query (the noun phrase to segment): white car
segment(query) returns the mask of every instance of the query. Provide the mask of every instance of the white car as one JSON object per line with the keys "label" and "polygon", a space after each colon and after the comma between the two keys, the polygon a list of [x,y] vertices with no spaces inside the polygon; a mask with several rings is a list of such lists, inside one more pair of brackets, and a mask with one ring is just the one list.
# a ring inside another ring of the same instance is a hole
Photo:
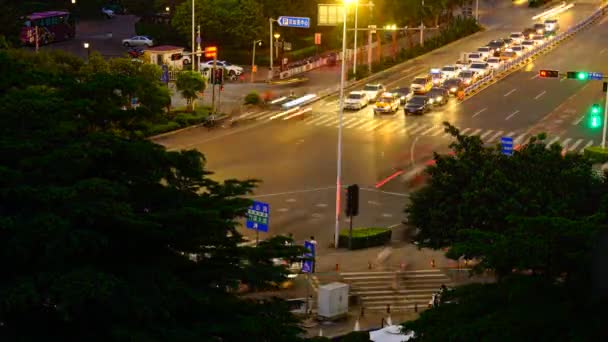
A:
{"label": "white car", "polygon": [[486,63],[493,69],[498,69],[503,63],[500,58],[496,57],[490,57],[487,61]]}
{"label": "white car", "polygon": [[469,66],[469,70],[476,72],[479,76],[479,77],[483,77],[487,76],[490,72],[490,67],[488,63],[484,62],[482,63],[473,63]]}
{"label": "white car", "polygon": [[369,102],[375,101],[379,96],[381,94],[385,91],[385,89],[384,85],[380,84],[367,84],[364,87],[362,91],[366,93]]}
{"label": "white car", "polygon": [[510,34],[509,38],[511,38],[514,43],[517,44],[521,44],[525,38],[522,32],[514,32]]}
{"label": "white car", "polygon": [[[231,63],[224,61],[217,60],[215,63],[216,67],[217,68],[221,68],[225,69],[228,76],[231,77],[235,77],[241,75],[243,72],[243,68],[239,66],[231,64]],[[200,70],[210,69],[214,66],[214,62],[213,60],[209,60],[200,64]]]}
{"label": "white car", "polygon": [[555,32],[559,30],[559,24],[557,20],[558,19],[546,19],[544,23],[546,32],[551,32],[551,33]]}
{"label": "white car", "polygon": [[494,51],[493,49],[487,46],[482,47],[478,48],[477,52],[481,54],[482,55],[484,59],[488,59],[489,57],[493,55]]}
{"label": "white car", "polygon": [[351,91],[344,101],[344,107],[345,109],[349,109],[358,110],[368,105],[369,101],[369,100],[366,93],[362,91]]}
{"label": "white car", "polygon": [[154,45],[154,44],[152,39],[146,36],[135,36],[130,38],[124,39],[122,41],[123,46],[128,47],[143,47],[141,46],[150,47]]}
{"label": "white car", "polygon": [[108,8],[102,8],[101,11],[106,17],[106,18],[111,19],[115,17],[115,15],[114,11]]}
{"label": "white car", "polygon": [[530,50],[534,48],[537,44],[532,40],[524,40],[521,45],[528,50]]}
{"label": "white car", "polygon": [[441,72],[445,75],[446,79],[455,78],[461,70],[461,69],[459,66],[455,65],[445,65],[441,70]]}
{"label": "white car", "polygon": [[535,35],[534,35],[531,40],[535,42],[537,46],[538,45],[542,45],[545,41],[545,37],[542,35],[537,35],[539,34]]}
{"label": "white car", "polygon": [[517,45],[513,46],[509,49],[516,53],[517,56],[521,56],[522,55],[526,52],[526,48],[524,46],[520,45]]}
{"label": "white car", "polygon": [[485,62],[485,59],[481,53],[469,53],[467,56],[467,60],[471,63],[481,63]]}

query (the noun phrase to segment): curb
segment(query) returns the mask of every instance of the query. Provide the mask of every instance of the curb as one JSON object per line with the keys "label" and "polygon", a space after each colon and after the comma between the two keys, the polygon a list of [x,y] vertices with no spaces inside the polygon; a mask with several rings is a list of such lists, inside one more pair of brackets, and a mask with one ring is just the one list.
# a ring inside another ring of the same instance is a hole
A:
{"label": "curb", "polygon": [[[202,127],[204,127],[205,123],[204,121],[203,123],[201,123],[185,127],[175,130],[159,134],[152,136],[146,137],[146,139],[151,140],[153,140],[169,136],[180,133],[197,128]],[[214,120],[217,121],[222,121],[228,118],[228,114],[223,114]]]}

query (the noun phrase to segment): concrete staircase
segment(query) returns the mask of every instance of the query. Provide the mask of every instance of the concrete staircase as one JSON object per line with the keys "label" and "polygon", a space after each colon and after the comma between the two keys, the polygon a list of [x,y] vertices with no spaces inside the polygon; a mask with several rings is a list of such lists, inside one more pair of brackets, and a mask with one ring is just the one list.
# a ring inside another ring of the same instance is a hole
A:
{"label": "concrete staircase", "polygon": [[391,311],[415,310],[416,304],[419,311],[427,308],[433,293],[439,291],[441,285],[444,284],[449,287],[454,285],[452,280],[439,269],[429,269],[427,270],[391,271],[348,272],[340,274],[344,282],[350,284],[351,288],[351,294],[358,295],[361,306],[366,310],[386,310],[389,304]]}

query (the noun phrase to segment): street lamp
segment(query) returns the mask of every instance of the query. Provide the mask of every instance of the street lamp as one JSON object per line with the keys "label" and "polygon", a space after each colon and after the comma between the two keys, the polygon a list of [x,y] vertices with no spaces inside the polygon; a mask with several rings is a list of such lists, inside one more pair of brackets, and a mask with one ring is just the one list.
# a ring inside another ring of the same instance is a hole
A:
{"label": "street lamp", "polygon": [[72,5],[73,4],[76,4],[76,0],[71,0]]}
{"label": "street lamp", "polygon": [[251,83],[255,82],[254,81],[254,76],[255,72],[257,72],[255,64],[255,57],[256,45],[261,46],[262,44],[262,40],[254,40],[253,43],[252,63],[251,79]]}
{"label": "street lamp", "polygon": [[280,33],[274,33],[274,35],[273,35],[275,39],[275,58],[279,59],[278,58],[278,40],[280,37]]}
{"label": "street lamp", "polygon": [[170,8],[171,7],[167,6],[166,5],[165,10],[168,14],[170,12]]}
{"label": "street lamp", "polygon": [[89,61],[90,57],[90,44],[88,42],[84,42],[83,47],[86,49],[87,53],[87,61]]}
{"label": "street lamp", "polygon": [[336,248],[338,248],[338,244],[340,224],[340,220],[341,206],[340,199],[342,188],[341,184],[342,162],[342,137],[344,105],[344,94],[345,72],[346,42],[346,19],[347,7],[348,5],[356,2],[356,0],[343,0],[343,27],[342,50],[340,82],[339,101],[339,116],[338,133],[337,156],[337,169],[336,192],[336,214],[335,227],[334,244]]}

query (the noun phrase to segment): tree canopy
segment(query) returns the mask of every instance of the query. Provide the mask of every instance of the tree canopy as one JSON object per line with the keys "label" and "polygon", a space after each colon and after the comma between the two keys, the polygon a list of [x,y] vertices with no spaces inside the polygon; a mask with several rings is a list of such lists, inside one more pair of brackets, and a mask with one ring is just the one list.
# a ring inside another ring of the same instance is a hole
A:
{"label": "tree canopy", "polygon": [[[0,83],[0,261],[2,272],[0,279],[0,340],[45,340],[116,341],[128,340],[189,341],[237,340],[245,336],[256,341],[296,341],[301,330],[283,302],[271,300],[253,301],[242,299],[236,293],[240,282],[255,288],[284,280],[288,270],[273,263],[272,258],[292,259],[303,254],[303,248],[285,245],[286,239],[278,236],[256,248],[238,246],[243,240],[237,228],[251,201],[244,197],[254,189],[255,180],[217,182],[209,178],[204,156],[198,150],[168,152],[162,147],[135,135],[129,130],[140,115],[157,115],[158,107],[147,102],[139,91],[147,91],[159,81],[154,74],[147,80],[139,79],[150,71],[119,61],[110,62],[109,69],[99,61],[88,65],[68,55],[57,53],[28,54],[22,51],[0,51],[0,69],[4,77]],[[128,106],[129,96],[141,96],[142,105],[136,109]]]}

